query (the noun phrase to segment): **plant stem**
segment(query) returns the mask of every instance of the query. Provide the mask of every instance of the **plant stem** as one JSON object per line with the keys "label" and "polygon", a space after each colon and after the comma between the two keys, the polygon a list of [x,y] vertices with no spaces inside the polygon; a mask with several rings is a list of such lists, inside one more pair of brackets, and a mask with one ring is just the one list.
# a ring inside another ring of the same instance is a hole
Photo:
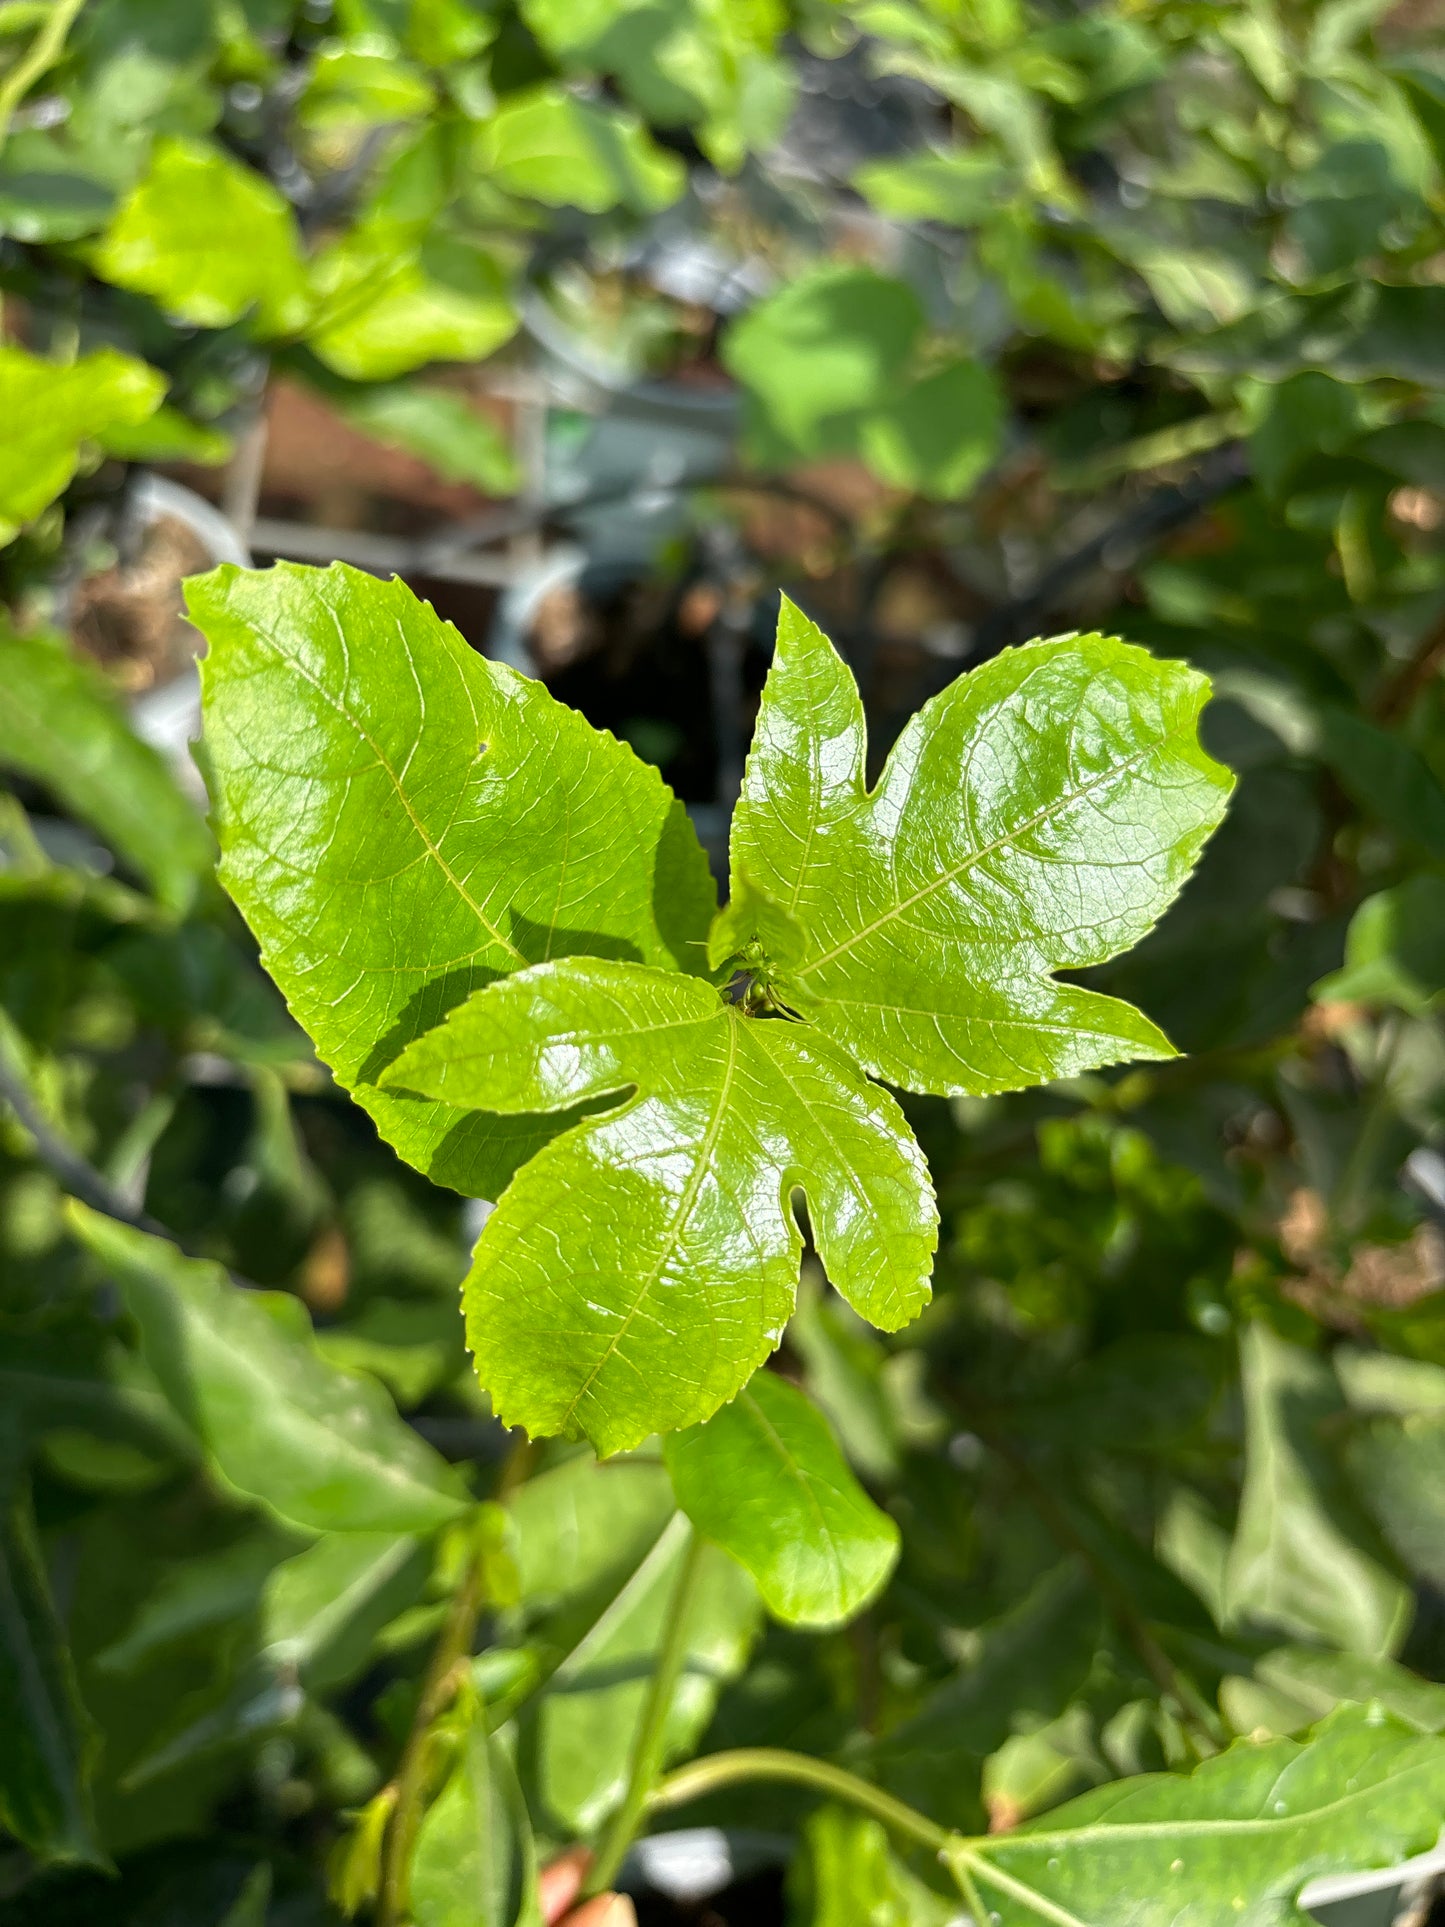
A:
{"label": "plant stem", "polygon": [[32,84],[46,73],[60,58],[71,26],[81,10],[84,0],[54,0],[53,10],[39,30],[29,48],[0,85],[0,150],[8,137],[12,117]]}
{"label": "plant stem", "polygon": [[700,1575],[703,1541],[690,1529],[669,1603],[663,1641],[649,1687],[631,1757],[628,1780],[623,1800],[610,1821],[587,1879],[585,1891],[591,1895],[610,1888],[647,1809],[663,1759],[668,1716],[688,1651],[687,1642]]}
{"label": "plant stem", "polygon": [[477,1622],[485,1599],[485,1553],[480,1548],[472,1554],[453,1599],[425,1675],[418,1704],[394,1779],[395,1799],[384,1838],[375,1927],[400,1927],[407,1915],[410,1862],[431,1781],[434,1723],[454,1698],[461,1670],[470,1654]]}
{"label": "plant stem", "polygon": [[910,1807],[844,1769],[816,1759],[782,1749],[748,1748],[708,1755],[666,1777],[652,1796],[652,1808],[674,1807],[723,1788],[751,1780],[786,1782],[803,1786],[866,1811],[896,1833],[941,1854],[958,1843],[958,1838]]}

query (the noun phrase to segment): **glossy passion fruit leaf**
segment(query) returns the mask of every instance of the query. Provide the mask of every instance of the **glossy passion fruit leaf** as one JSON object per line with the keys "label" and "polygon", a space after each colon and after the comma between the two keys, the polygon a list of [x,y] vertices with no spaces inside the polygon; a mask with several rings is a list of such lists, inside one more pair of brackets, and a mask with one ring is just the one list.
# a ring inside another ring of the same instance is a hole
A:
{"label": "glossy passion fruit leaf", "polygon": [[211,645],[202,667],[207,765],[221,850],[220,878],[259,938],[266,966],[321,1055],[399,1152],[435,1180],[468,1194],[495,1199],[513,1170],[556,1131],[556,1120],[473,1114],[378,1087],[385,1066],[473,989],[522,966],[578,952],[700,971],[716,892],[687,815],[653,768],[532,682],[479,656],[407,588],[338,564],[325,569],[283,564],[262,573],[224,567],[188,583],[188,608]]}
{"label": "glossy passion fruit leaf", "polygon": [[803,1237],[788,1199],[795,1185],[806,1195],[813,1238],[833,1282],[865,1318],[894,1330],[926,1302],[937,1218],[925,1162],[897,1105],[822,1034],[800,1024],[750,1017],[702,980],[627,963],[574,958],[531,967],[478,992],[392,1064],[385,1082],[466,1108],[514,1114],[564,1110],[584,1101],[633,1091],[622,1105],[583,1119],[518,1173],[484,1228],[464,1290],[470,1348],[500,1416],[535,1433],[584,1433],[606,1454],[707,1416],[737,1391],[777,1343],[794,1303]]}
{"label": "glossy passion fruit leaf", "polygon": [[1008,651],[955,681],[908,722],[874,791],[866,788],[863,708],[851,672],[819,629],[786,600],[731,843],[735,897],[746,883],[806,930],[806,950],[772,972],[773,995],[847,1049],[873,1074],[910,1090],[975,1095],[1014,1089],[1125,1060],[1173,1056],[1168,1039],[1137,1009],[1051,974],[1105,962],[1144,936],[1175,897],[1225,807],[1233,777],[1199,747],[1195,726],[1210,686],[1199,672],[1102,635],[1064,637]]}

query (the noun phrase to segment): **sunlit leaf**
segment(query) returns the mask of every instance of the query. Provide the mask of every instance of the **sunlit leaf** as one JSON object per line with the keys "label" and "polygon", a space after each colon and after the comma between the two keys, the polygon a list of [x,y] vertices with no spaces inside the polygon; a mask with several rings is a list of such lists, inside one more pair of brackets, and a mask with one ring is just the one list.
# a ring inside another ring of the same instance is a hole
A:
{"label": "sunlit leaf", "polygon": [[769,1609],[788,1624],[822,1627],[840,1624],[855,1616],[880,1590],[897,1559],[899,1536],[895,1522],[872,1503],[848,1467],[825,1419],[802,1393],[772,1373],[761,1372],[707,1423],[669,1438],[665,1455],[678,1502],[700,1532],[726,1549],[751,1572]]}
{"label": "sunlit leaf", "polygon": [[705,1418],[735,1392],[778,1341],[796,1290],[802,1235],[786,1200],[794,1184],[806,1193],[813,1238],[836,1286],[866,1318],[892,1329],[913,1317],[926,1297],[937,1220],[924,1162],[893,1099],[859,1075],[841,1051],[803,1026],[748,1017],[702,980],[628,964],[574,959],[532,967],[479,992],[391,1066],[386,1081],[467,1109],[506,1113],[557,1111],[635,1086],[634,1100],[587,1119],[553,1142],[514,1179],[484,1228],[464,1292],[470,1347],[500,1416],[533,1432],[586,1433],[602,1453],[634,1446],[649,1434]]}
{"label": "sunlit leaf", "polygon": [[69,651],[61,638],[47,634],[20,635],[0,624],[0,682],[6,697],[0,708],[0,763],[43,784],[60,803],[94,828],[144,878],[171,909],[186,910],[214,863],[213,843],[197,808],[180,790],[165,760],[133,732],[113,691],[95,667]]}
{"label": "sunlit leaf", "polygon": [[166,138],[157,143],[149,172],[115,214],[96,250],[96,271],[116,285],[148,295],[176,318],[208,327],[222,327],[253,311],[258,329],[267,334],[292,334],[304,324],[310,307],[294,216],[279,191],[267,180],[217,147],[191,139]]}
{"label": "sunlit leaf", "polygon": [[1238,1921],[1242,1927],[1291,1927],[1308,1919],[1295,1902],[1307,1881],[1324,1875],[1392,1865],[1435,1843],[1445,1791],[1445,1739],[1422,1735],[1383,1713],[1345,1707],[1305,1741],[1239,1742],[1188,1776],[1157,1775],[1100,1788],[1010,1834],[969,1843],[949,1855],[950,1862],[1002,1927],[1035,1927],[1038,1921],[1081,1923],[1115,1919],[1123,1895],[1138,1927],[1173,1927],[1185,1908],[1202,1919]]}
{"label": "sunlit leaf", "polygon": [[715,897],[705,859],[684,813],[654,770],[531,683],[477,655],[406,588],[338,566],[322,571],[283,565],[264,575],[225,569],[189,586],[190,607],[212,646],[203,668],[208,752],[225,883],[259,936],[269,969],[323,1056],[403,1154],[435,1178],[473,1195],[496,1197],[516,1165],[556,1130],[555,1123],[475,1116],[377,1088],[386,1064],[475,987],[515,968],[569,953],[621,956],[688,969],[703,969],[703,940]]}
{"label": "sunlit leaf", "polygon": [[142,423],[155,412],[166,389],[165,377],[138,360],[106,347],[66,364],[47,361],[10,344],[0,346],[0,405],[10,426],[0,451],[0,544],[8,541],[65,490],[86,448],[111,432]]}
{"label": "sunlit leaf", "polygon": [[1174,898],[1224,809],[1232,778],[1199,747],[1194,728],[1209,686],[1198,673],[1103,636],[1065,638],[1010,651],[954,683],[909,722],[871,793],[863,781],[866,747],[862,709],[851,673],[817,627],[786,602],[732,839],[732,872],[768,895],[807,931],[806,952],[769,973],[774,995],[850,1051],[872,1072],[912,1090],[978,1093],[1011,1089],[1124,1059],[1170,1057],[1169,1041],[1137,1010],[1051,974],[1101,962],[1139,941]]}

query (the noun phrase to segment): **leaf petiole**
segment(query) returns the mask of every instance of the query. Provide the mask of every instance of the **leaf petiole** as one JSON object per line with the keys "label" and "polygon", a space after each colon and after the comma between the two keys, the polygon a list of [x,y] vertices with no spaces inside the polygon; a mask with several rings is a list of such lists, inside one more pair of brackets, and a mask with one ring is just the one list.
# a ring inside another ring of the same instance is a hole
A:
{"label": "leaf petiole", "polygon": [[786,1749],[745,1748],[708,1755],[665,1777],[652,1796],[649,1807],[658,1810],[681,1805],[726,1787],[752,1780],[767,1780],[801,1785],[866,1811],[896,1833],[946,1857],[968,1845],[964,1837],[943,1829],[913,1808],[844,1769]]}

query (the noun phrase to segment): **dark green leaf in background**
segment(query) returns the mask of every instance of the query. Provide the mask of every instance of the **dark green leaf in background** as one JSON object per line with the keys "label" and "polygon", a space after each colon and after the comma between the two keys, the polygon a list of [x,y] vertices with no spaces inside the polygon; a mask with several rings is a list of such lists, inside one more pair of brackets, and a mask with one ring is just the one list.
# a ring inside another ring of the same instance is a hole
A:
{"label": "dark green leaf in background", "polygon": [[305,1308],[288,1294],[247,1291],[230,1282],[219,1266],[185,1258],[173,1246],[72,1204],[72,1225],[120,1288],[139,1329],[144,1355],[178,1414],[199,1438],[219,1479],[291,1523],[314,1530],[425,1532],[458,1514],[463,1504],[444,1462],[404,1425],[379,1385],[330,1367],[317,1352]]}

